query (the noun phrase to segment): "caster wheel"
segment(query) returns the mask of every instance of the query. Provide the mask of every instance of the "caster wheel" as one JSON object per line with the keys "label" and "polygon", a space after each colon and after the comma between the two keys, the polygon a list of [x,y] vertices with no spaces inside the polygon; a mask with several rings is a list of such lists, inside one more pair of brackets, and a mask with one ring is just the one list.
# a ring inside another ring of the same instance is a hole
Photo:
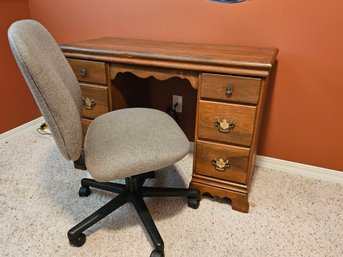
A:
{"label": "caster wheel", "polygon": [[153,250],[150,256],[151,257],[164,257],[165,256],[164,253],[159,251],[155,249],[154,252]]}
{"label": "caster wheel", "polygon": [[194,209],[197,209],[198,208],[200,204],[200,200],[195,198],[189,198],[188,201],[188,206]]}
{"label": "caster wheel", "polygon": [[78,238],[77,238],[73,240],[71,240],[69,239],[70,244],[73,246],[80,247],[85,243],[86,239],[86,235],[82,233],[81,233]]}
{"label": "caster wheel", "polygon": [[91,193],[91,191],[89,187],[87,186],[82,186],[79,190],[79,196],[82,197],[86,197],[90,195]]}

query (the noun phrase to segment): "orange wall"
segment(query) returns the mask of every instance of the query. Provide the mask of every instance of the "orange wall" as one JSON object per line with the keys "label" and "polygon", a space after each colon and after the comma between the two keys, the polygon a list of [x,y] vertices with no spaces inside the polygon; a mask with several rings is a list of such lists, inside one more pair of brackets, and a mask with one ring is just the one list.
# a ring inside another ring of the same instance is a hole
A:
{"label": "orange wall", "polygon": [[27,0],[0,0],[0,79],[0,112],[1,116],[0,129],[0,133],[4,132],[20,125],[40,116],[38,109],[36,106],[32,96],[15,62],[9,47],[7,37],[7,30],[11,23],[19,19],[29,18],[29,6]]}
{"label": "orange wall", "polygon": [[31,17],[40,21],[48,28],[60,43],[80,40],[103,36],[108,36],[215,43],[236,44],[259,46],[274,46],[280,49],[276,79],[274,86],[270,91],[268,107],[264,121],[259,154],[282,159],[339,170],[343,170],[342,152],[343,144],[343,84],[343,74],[340,63],[343,58],[343,1],[339,0],[324,1],[320,0],[305,1],[297,0],[251,0],[241,4],[232,5],[212,2],[205,0],[151,0],[147,1],[135,0],[88,0],[61,0],[57,1],[29,0]]}

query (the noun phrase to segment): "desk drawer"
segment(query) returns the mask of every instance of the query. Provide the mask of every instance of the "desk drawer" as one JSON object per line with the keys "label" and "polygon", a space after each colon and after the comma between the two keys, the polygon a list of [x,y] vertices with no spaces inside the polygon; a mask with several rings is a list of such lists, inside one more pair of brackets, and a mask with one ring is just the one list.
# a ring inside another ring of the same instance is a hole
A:
{"label": "desk drawer", "polygon": [[83,139],[84,139],[87,132],[89,126],[93,120],[89,120],[89,119],[82,118],[81,120],[82,124]]}
{"label": "desk drawer", "polygon": [[203,73],[202,76],[201,93],[201,97],[204,98],[233,102],[237,102],[253,104],[257,104],[258,102],[260,89],[261,79],[257,78],[244,77],[238,76],[223,75],[215,74]]}
{"label": "desk drawer", "polygon": [[197,141],[196,150],[196,157],[195,172],[202,175],[210,177],[217,178],[244,184],[246,182],[249,164],[249,158],[250,150],[249,148],[245,148],[209,142]]}
{"label": "desk drawer", "polygon": [[247,146],[251,145],[253,133],[256,110],[256,106],[249,106],[206,101],[200,100],[199,103],[198,130],[198,139],[209,139],[222,142],[242,145]]}
{"label": "desk drawer", "polygon": [[75,59],[68,59],[69,63],[71,66],[76,76],[79,81],[95,83],[103,84],[107,84],[106,75],[105,63],[103,62],[90,61]]}
{"label": "desk drawer", "polygon": [[88,84],[80,83],[80,86],[83,99],[82,117],[91,118],[93,119],[100,115],[105,113],[108,112],[109,105],[108,102],[108,98],[107,87]]}

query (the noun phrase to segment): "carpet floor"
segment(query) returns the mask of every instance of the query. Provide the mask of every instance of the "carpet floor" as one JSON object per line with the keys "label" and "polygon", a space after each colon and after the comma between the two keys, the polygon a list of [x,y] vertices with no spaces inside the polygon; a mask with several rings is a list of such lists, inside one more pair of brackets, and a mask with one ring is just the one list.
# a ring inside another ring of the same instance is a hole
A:
{"label": "carpet floor", "polygon": [[[146,199],[147,204],[165,243],[165,257],[275,257],[303,257],[343,256],[343,185],[308,178],[279,171],[264,169],[256,167],[249,196],[250,210],[247,215],[232,210],[226,202],[204,198],[197,210],[188,208],[186,199]],[[86,172],[73,169],[73,163],[64,160],[59,153],[51,137],[38,135],[31,131],[27,131],[0,143],[0,256],[92,256],[145,257],[149,256],[153,248],[134,209],[130,204],[126,204],[106,218],[86,231],[87,241],[81,248],[70,247],[67,238],[67,231],[76,224],[111,199],[111,194],[96,190],[87,198],[77,197],[81,178],[88,176]],[[174,166],[158,172],[155,179],[148,180],[147,184],[159,186],[187,187],[191,178],[192,166],[192,152]]]}

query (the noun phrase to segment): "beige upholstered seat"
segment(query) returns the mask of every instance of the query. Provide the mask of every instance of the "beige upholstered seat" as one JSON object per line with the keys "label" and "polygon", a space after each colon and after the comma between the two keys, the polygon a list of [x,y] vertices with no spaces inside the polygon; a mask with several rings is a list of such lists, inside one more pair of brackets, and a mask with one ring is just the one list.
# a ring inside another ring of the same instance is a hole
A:
{"label": "beige upholstered seat", "polygon": [[85,157],[87,169],[94,178],[99,181],[108,181],[160,169],[168,166],[182,159],[189,152],[189,142],[175,121],[167,114],[158,110],[143,108],[130,108],[107,113],[97,118],[89,127],[85,140]]}
{"label": "beige upholstered seat", "polygon": [[[82,232],[127,202],[131,202],[135,207],[153,242],[155,249],[150,256],[164,256],[164,244],[143,200],[143,197],[168,197],[183,196],[188,198],[188,205],[193,208],[198,208],[200,197],[198,191],[190,189],[162,188],[151,188],[143,186],[144,180],[153,175],[151,171],[166,167],[180,160],[188,153],[189,143],[185,135],[173,119],[161,111],[144,108],[133,108],[111,112],[98,117],[91,123],[86,136],[84,145],[86,165],[90,174],[97,180],[89,179],[81,180],[80,196],[88,196],[90,192],[89,186],[113,192],[119,194],[114,199],[68,231],[68,237],[71,244],[75,246],[82,246],[86,238]],[[13,54],[40,109],[51,130],[56,143],[63,156],[68,160],[76,160],[80,157],[82,146],[82,132],[81,119],[82,97],[78,82],[69,64],[55,41],[48,31],[38,22],[31,20],[22,20],[11,25],[8,32],[9,41]],[[126,178],[126,184],[108,183],[116,178]]]}

